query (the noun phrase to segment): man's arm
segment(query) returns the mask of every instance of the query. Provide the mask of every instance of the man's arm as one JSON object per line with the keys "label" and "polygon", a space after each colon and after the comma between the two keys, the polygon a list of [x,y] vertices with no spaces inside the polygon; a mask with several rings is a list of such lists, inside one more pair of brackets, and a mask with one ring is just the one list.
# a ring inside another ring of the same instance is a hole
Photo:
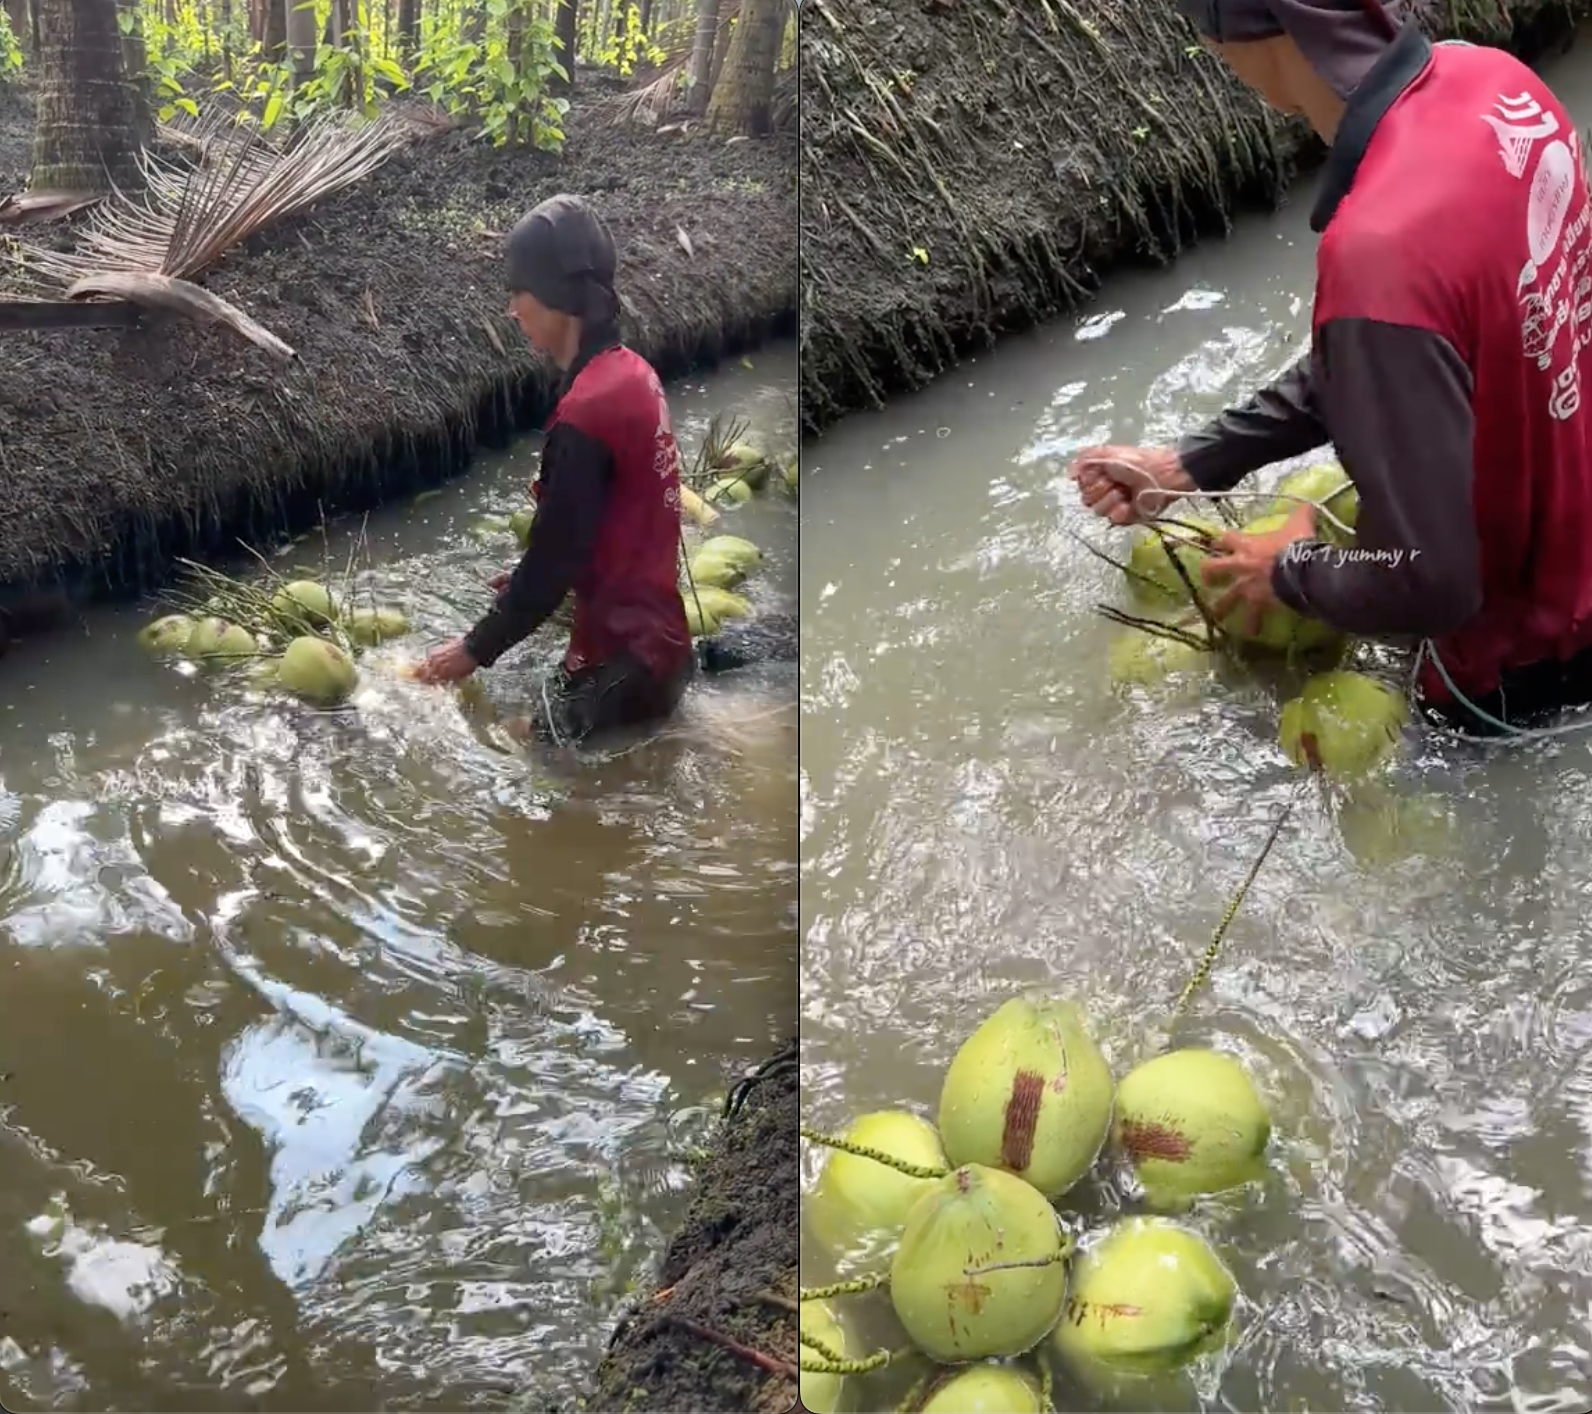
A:
{"label": "man's arm", "polygon": [[1424,329],[1358,318],[1329,321],[1319,332],[1316,394],[1325,422],[1335,429],[1337,451],[1360,493],[1355,556],[1347,558],[1314,544],[1278,561],[1272,587],[1282,601],[1345,632],[1390,637],[1434,637],[1456,630],[1480,610],[1482,598],[1479,538],[1472,501],[1473,445],[1472,374],[1449,341]]}
{"label": "man's arm", "polygon": [[496,604],[465,638],[465,648],[480,666],[489,666],[539,628],[561,603],[592,556],[613,479],[613,456],[603,442],[573,427],[558,423],[550,433],[543,451],[541,473],[542,491],[533,520],[528,547]]}
{"label": "man's arm", "polygon": [[1312,355],[1308,352],[1277,381],[1242,404],[1226,410],[1200,431],[1183,437],[1176,449],[1183,467],[1198,489],[1208,491],[1230,491],[1244,476],[1267,465],[1311,451],[1331,440],[1319,415],[1313,386]]}

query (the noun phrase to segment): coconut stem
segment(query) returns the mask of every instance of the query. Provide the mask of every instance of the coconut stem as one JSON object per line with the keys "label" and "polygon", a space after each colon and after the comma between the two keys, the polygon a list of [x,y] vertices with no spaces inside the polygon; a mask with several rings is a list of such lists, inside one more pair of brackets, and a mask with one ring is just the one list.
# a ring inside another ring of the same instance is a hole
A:
{"label": "coconut stem", "polygon": [[804,1334],[800,1336],[800,1345],[817,1353],[818,1359],[802,1354],[799,1367],[805,1372],[850,1375],[864,1374],[888,1365],[897,1357],[895,1352],[883,1350],[858,1360],[847,1359],[818,1338]]}
{"label": "coconut stem", "polygon": [[800,1289],[799,1301],[803,1303],[846,1295],[863,1294],[878,1289],[887,1283],[889,1277],[881,1272],[823,1286]]}
{"label": "coconut stem", "polygon": [[877,1149],[855,1144],[848,1140],[802,1125],[800,1131],[802,1137],[815,1144],[874,1161],[910,1177],[921,1179],[936,1179],[946,1177],[949,1170],[939,1167],[915,1165]]}
{"label": "coconut stem", "polygon": [[909,1389],[897,1405],[895,1414],[914,1414],[921,1409],[934,1376],[932,1372],[920,1376]]}
{"label": "coconut stem", "polygon": [[1053,1373],[1050,1361],[1046,1353],[1042,1351],[1038,1360],[1040,1392],[1040,1408],[1047,1411],[1055,1409],[1053,1381]]}
{"label": "coconut stem", "polygon": [[1314,777],[1307,775],[1301,779],[1280,810],[1262,847],[1221,917],[1198,967],[1185,985],[1173,1008],[1173,1018],[1182,1013],[1193,995],[1209,976],[1225,936],[1300,796],[1302,790]]}

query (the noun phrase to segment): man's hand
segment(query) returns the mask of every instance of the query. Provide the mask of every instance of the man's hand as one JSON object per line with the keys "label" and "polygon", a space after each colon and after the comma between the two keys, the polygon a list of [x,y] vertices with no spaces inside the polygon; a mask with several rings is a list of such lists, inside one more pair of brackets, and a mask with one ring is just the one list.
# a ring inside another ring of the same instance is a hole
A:
{"label": "man's hand", "polygon": [[413,675],[415,681],[431,684],[443,684],[461,681],[475,672],[479,665],[464,646],[464,640],[459,638],[434,650],[417,666]]}
{"label": "man's hand", "polygon": [[1258,535],[1234,529],[1216,537],[1211,551],[1200,567],[1201,577],[1207,585],[1231,582],[1225,593],[1211,605],[1211,618],[1220,624],[1239,606],[1248,608],[1247,633],[1258,634],[1264,614],[1278,603],[1272,588],[1272,574],[1278,560],[1292,543],[1314,539],[1316,507],[1307,504],[1299,506],[1276,531]]}
{"label": "man's hand", "polygon": [[1084,504],[1098,515],[1120,526],[1138,524],[1162,513],[1173,501],[1197,489],[1173,449],[1117,446],[1099,446],[1086,449],[1075,457],[1068,472],[1079,485]]}
{"label": "man's hand", "polygon": [[513,570],[503,570],[491,577],[487,585],[496,595],[501,596],[507,588],[512,578]]}

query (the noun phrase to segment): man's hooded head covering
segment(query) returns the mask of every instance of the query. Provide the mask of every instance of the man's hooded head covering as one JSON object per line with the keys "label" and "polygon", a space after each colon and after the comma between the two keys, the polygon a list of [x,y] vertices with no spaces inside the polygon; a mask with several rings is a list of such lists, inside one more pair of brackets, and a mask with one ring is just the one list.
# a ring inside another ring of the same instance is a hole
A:
{"label": "man's hooded head covering", "polygon": [[617,323],[618,302],[614,287],[617,260],[614,242],[604,223],[584,201],[573,195],[557,195],[540,204],[516,224],[507,238],[508,283],[511,292],[527,292],[546,307],[581,319],[588,334]]}
{"label": "man's hooded head covering", "polygon": [[1177,0],[1180,11],[1195,24],[1205,38],[1219,42],[1244,42],[1287,36],[1294,41],[1314,70],[1344,99],[1355,90],[1398,33],[1399,0]]}

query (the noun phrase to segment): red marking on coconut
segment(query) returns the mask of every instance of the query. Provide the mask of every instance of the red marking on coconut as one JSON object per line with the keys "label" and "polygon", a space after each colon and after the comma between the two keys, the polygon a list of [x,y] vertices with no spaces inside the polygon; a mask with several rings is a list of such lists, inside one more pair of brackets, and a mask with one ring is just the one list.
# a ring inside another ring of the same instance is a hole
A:
{"label": "red marking on coconut", "polygon": [[1192,1146],[1182,1134],[1167,1125],[1153,1121],[1123,1120],[1121,1128],[1123,1146],[1135,1162],[1144,1159],[1154,1159],[1169,1162],[1183,1162],[1189,1158]]}
{"label": "red marking on coconut", "polygon": [[1323,771],[1323,764],[1321,760],[1316,734],[1307,732],[1300,735],[1300,746],[1310,770],[1319,773]]}
{"label": "red marking on coconut", "polygon": [[1015,1171],[1025,1170],[1029,1166],[1046,1081],[1040,1073],[1024,1069],[1014,1076],[1005,1114],[1001,1148],[1001,1165]]}
{"label": "red marking on coconut", "polygon": [[1129,1303],[1102,1303],[1081,1301],[1070,1297],[1065,1306],[1065,1318],[1075,1327],[1081,1326],[1086,1319],[1095,1318],[1102,1324],[1110,1317],[1131,1318],[1143,1315],[1143,1308]]}
{"label": "red marking on coconut", "polygon": [[970,1278],[964,1281],[947,1283],[945,1289],[953,1310],[957,1304],[965,1305],[969,1314],[976,1316],[981,1312],[983,1299],[991,1294],[991,1288]]}

